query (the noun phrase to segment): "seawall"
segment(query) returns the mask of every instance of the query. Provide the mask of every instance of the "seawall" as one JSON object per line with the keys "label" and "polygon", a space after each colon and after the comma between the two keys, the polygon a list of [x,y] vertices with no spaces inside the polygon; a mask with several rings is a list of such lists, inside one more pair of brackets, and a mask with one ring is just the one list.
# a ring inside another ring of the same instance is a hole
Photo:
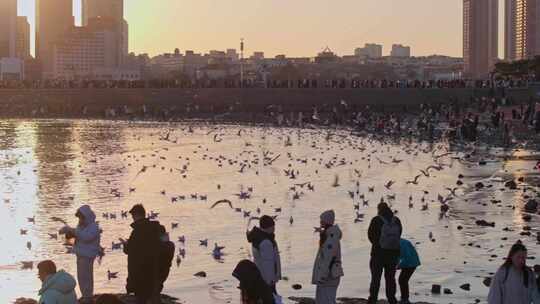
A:
{"label": "seawall", "polygon": [[[32,90],[4,89],[0,90],[0,115],[4,117],[82,117],[103,117],[107,108],[119,109],[127,106],[135,114],[142,113],[142,108],[145,104],[148,113],[155,114],[161,113],[165,109],[170,113],[183,113],[189,104],[192,112],[205,113],[222,113],[228,111],[230,106],[234,106],[234,111],[259,113],[264,111],[270,105],[280,105],[283,111],[311,111],[314,105],[335,104],[344,99],[351,107],[369,105],[381,109],[396,109],[406,107],[413,108],[423,103],[444,103],[452,99],[461,102],[469,101],[473,97],[501,96],[502,92],[498,90],[481,89],[347,89],[38,89]],[[536,96],[536,89],[508,89],[505,94],[511,99],[517,101],[526,101],[532,96]],[[193,109],[196,104],[198,109]]]}

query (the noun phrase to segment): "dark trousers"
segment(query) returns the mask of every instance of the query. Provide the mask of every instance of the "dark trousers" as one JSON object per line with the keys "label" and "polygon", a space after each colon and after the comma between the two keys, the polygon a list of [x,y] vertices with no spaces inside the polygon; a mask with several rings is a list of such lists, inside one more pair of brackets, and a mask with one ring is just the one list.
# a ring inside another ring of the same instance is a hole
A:
{"label": "dark trousers", "polygon": [[397,289],[395,277],[397,264],[398,264],[398,257],[384,256],[372,256],[370,262],[371,276],[370,295],[368,301],[369,304],[374,304],[377,302],[381,279],[384,270],[386,293],[387,299],[390,304],[397,304],[396,293],[396,289]]}
{"label": "dark trousers", "polygon": [[401,294],[401,299],[402,301],[407,300],[408,302],[409,298],[409,281],[416,269],[417,268],[402,268],[398,281],[400,286]]}

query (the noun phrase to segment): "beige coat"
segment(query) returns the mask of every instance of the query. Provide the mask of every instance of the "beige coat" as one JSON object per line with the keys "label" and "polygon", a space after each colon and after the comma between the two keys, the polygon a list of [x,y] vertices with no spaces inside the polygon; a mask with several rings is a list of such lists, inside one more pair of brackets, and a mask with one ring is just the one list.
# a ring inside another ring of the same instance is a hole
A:
{"label": "beige coat", "polygon": [[[340,242],[342,237],[342,233],[339,226],[335,225],[325,230],[326,238],[325,243],[319,248],[314,265],[312,279],[312,284],[316,285],[333,286],[339,285],[340,277],[343,276],[341,265],[342,259]],[[331,268],[335,268],[334,274],[332,274]]]}

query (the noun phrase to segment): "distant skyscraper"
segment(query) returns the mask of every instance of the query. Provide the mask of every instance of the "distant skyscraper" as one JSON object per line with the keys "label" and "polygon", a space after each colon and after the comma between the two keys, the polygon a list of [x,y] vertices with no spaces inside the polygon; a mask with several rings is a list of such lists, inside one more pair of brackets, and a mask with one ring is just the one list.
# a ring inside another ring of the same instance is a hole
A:
{"label": "distant skyscraper", "polygon": [[82,0],[82,20],[83,26],[88,25],[89,21],[94,18],[99,18],[112,20],[114,23],[116,28],[115,32],[117,37],[117,65],[121,65],[123,63],[123,59],[128,55],[128,24],[124,18],[124,0]]}
{"label": "distant skyscraper", "polygon": [[55,43],[62,41],[63,36],[74,26],[73,7],[72,0],[36,0],[36,57],[41,62],[43,77],[48,78],[53,77],[53,48]]}
{"label": "distant skyscraper", "polygon": [[30,58],[30,25],[28,21],[26,16],[18,16],[17,19],[16,47],[16,57],[24,60]]}
{"label": "distant skyscraper", "polygon": [[0,0],[0,58],[7,57],[15,57],[16,24],[17,14],[17,0]]}
{"label": "distant skyscraper", "polygon": [[498,59],[498,0],[464,0],[463,5],[463,54],[465,69],[465,74],[474,78],[484,78],[488,77]]}
{"label": "distant skyscraper", "polygon": [[112,18],[115,22],[122,23],[123,19],[123,15],[124,9],[123,0],[82,0],[82,22],[83,26],[89,25],[88,24],[89,19],[97,17],[108,18]]}
{"label": "distant skyscraper", "polygon": [[505,59],[510,61],[530,58],[540,54],[540,0],[505,0]]}

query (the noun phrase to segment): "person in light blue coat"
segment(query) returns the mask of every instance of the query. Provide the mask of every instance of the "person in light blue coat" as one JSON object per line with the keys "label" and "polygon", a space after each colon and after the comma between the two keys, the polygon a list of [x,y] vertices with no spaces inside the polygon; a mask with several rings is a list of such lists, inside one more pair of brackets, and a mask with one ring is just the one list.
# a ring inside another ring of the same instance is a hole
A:
{"label": "person in light blue coat", "polygon": [[408,240],[402,238],[400,241],[400,257],[398,267],[401,271],[398,281],[400,286],[401,294],[401,304],[409,304],[409,294],[410,296],[409,287],[409,281],[412,276],[417,268],[421,265],[420,261],[419,256],[413,244]]}
{"label": "person in light blue coat", "polygon": [[54,262],[47,260],[39,263],[37,267],[38,269],[38,277],[42,282],[42,286],[38,294],[40,297],[38,304],[77,304],[77,297],[75,292],[76,282],[73,276],[62,270],[57,271]]}
{"label": "person in light blue coat", "polygon": [[95,214],[88,205],[84,205],[78,209],[75,215],[80,220],[78,225],[75,229],[68,226],[61,229],[60,233],[75,237],[74,251],[77,257],[77,277],[82,296],[81,303],[92,303],[92,299],[94,294],[94,282],[93,267],[95,258],[101,255],[100,236],[101,232],[96,220],[96,216]]}

